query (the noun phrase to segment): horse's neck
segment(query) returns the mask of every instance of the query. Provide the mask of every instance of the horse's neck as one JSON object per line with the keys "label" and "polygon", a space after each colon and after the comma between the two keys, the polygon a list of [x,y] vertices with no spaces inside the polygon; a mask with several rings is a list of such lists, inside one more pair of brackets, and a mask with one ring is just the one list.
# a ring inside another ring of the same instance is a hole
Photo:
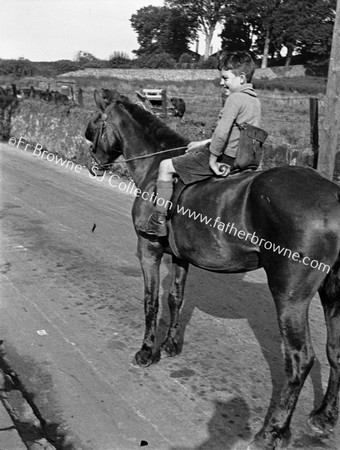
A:
{"label": "horse's neck", "polygon": [[[129,163],[129,170],[135,182],[138,187],[157,179],[158,169],[160,161],[166,158],[178,155],[178,152],[170,153],[164,153],[164,155],[159,155],[151,156],[153,154],[164,150],[183,146],[187,145],[188,140],[175,132],[157,118],[150,113],[135,106],[127,111],[120,109],[120,118],[119,125],[120,133],[123,138],[124,143],[123,148],[125,159],[140,158]],[[143,158],[139,157],[148,155],[151,157]]]}
{"label": "horse's neck", "polygon": [[139,130],[134,129],[132,125],[128,126],[126,125],[122,133],[123,141],[123,152],[125,160],[131,160],[127,164],[129,171],[135,183],[138,187],[145,184],[146,180],[157,179],[158,167],[160,160],[159,154],[155,157],[151,156],[146,158],[139,158],[142,156],[151,155],[160,150],[155,144],[148,141],[145,135]]}

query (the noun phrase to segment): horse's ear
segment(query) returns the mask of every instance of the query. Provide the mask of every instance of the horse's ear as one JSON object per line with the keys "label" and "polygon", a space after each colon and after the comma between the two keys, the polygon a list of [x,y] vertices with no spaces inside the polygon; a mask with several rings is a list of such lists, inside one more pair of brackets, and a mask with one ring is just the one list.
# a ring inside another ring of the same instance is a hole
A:
{"label": "horse's ear", "polygon": [[103,111],[105,110],[107,105],[106,104],[104,100],[100,95],[96,89],[94,92],[94,99],[97,106],[97,107]]}

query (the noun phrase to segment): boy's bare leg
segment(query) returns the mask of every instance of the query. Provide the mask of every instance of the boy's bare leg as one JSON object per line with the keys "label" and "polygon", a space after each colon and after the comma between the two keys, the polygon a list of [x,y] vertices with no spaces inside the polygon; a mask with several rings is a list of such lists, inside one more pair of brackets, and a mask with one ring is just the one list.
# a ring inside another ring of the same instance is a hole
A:
{"label": "boy's bare leg", "polygon": [[150,217],[147,224],[147,233],[161,237],[167,235],[166,215],[173,192],[173,176],[176,172],[171,159],[165,159],[160,164],[157,182],[157,195],[155,207],[155,212]]}

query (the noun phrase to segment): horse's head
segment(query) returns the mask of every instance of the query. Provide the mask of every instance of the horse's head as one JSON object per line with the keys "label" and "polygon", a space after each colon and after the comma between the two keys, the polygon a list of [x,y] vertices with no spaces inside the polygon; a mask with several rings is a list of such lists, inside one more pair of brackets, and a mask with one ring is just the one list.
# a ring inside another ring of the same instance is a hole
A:
{"label": "horse's head", "polygon": [[[95,102],[100,111],[96,115],[89,123],[86,129],[85,134],[86,139],[90,141],[91,145],[89,150],[92,158],[91,165],[87,167],[93,175],[98,175],[98,172],[108,169],[111,164],[122,154],[122,150],[120,140],[114,127],[113,121],[107,122],[108,117],[112,111],[117,105],[120,96],[118,92],[114,92],[114,97],[110,97],[104,96],[106,90],[103,90],[103,98],[95,89],[94,96]],[[122,100],[126,98],[123,95]]]}
{"label": "horse's head", "polygon": [[[92,143],[90,153],[94,164],[89,168],[90,172],[96,175],[106,169],[124,152],[125,158],[129,161],[145,158],[163,150],[171,149],[183,151],[190,140],[178,134],[156,116],[117,92],[103,89],[101,96],[96,90],[94,96],[95,102],[100,111],[89,123],[84,136]],[[139,163],[135,170],[145,174],[151,166],[159,165],[161,156],[148,159],[144,164]],[[179,154],[175,151],[174,156]]]}

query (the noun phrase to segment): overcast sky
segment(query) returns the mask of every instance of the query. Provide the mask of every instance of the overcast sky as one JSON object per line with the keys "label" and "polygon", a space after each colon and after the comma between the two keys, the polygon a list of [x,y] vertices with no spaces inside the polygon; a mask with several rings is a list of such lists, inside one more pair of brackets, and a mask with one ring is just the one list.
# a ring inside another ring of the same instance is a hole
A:
{"label": "overcast sky", "polygon": [[[76,53],[80,50],[90,52],[99,58],[106,59],[116,51],[125,52],[132,56],[132,50],[138,49],[137,36],[132,27],[129,19],[138,9],[149,5],[160,6],[164,5],[164,0],[0,0],[1,21],[0,34],[0,58],[6,59],[24,57],[33,61],[52,61],[62,59],[74,59]],[[200,43],[199,53],[204,54],[203,38]],[[215,38],[213,51],[217,51],[219,39]]]}

